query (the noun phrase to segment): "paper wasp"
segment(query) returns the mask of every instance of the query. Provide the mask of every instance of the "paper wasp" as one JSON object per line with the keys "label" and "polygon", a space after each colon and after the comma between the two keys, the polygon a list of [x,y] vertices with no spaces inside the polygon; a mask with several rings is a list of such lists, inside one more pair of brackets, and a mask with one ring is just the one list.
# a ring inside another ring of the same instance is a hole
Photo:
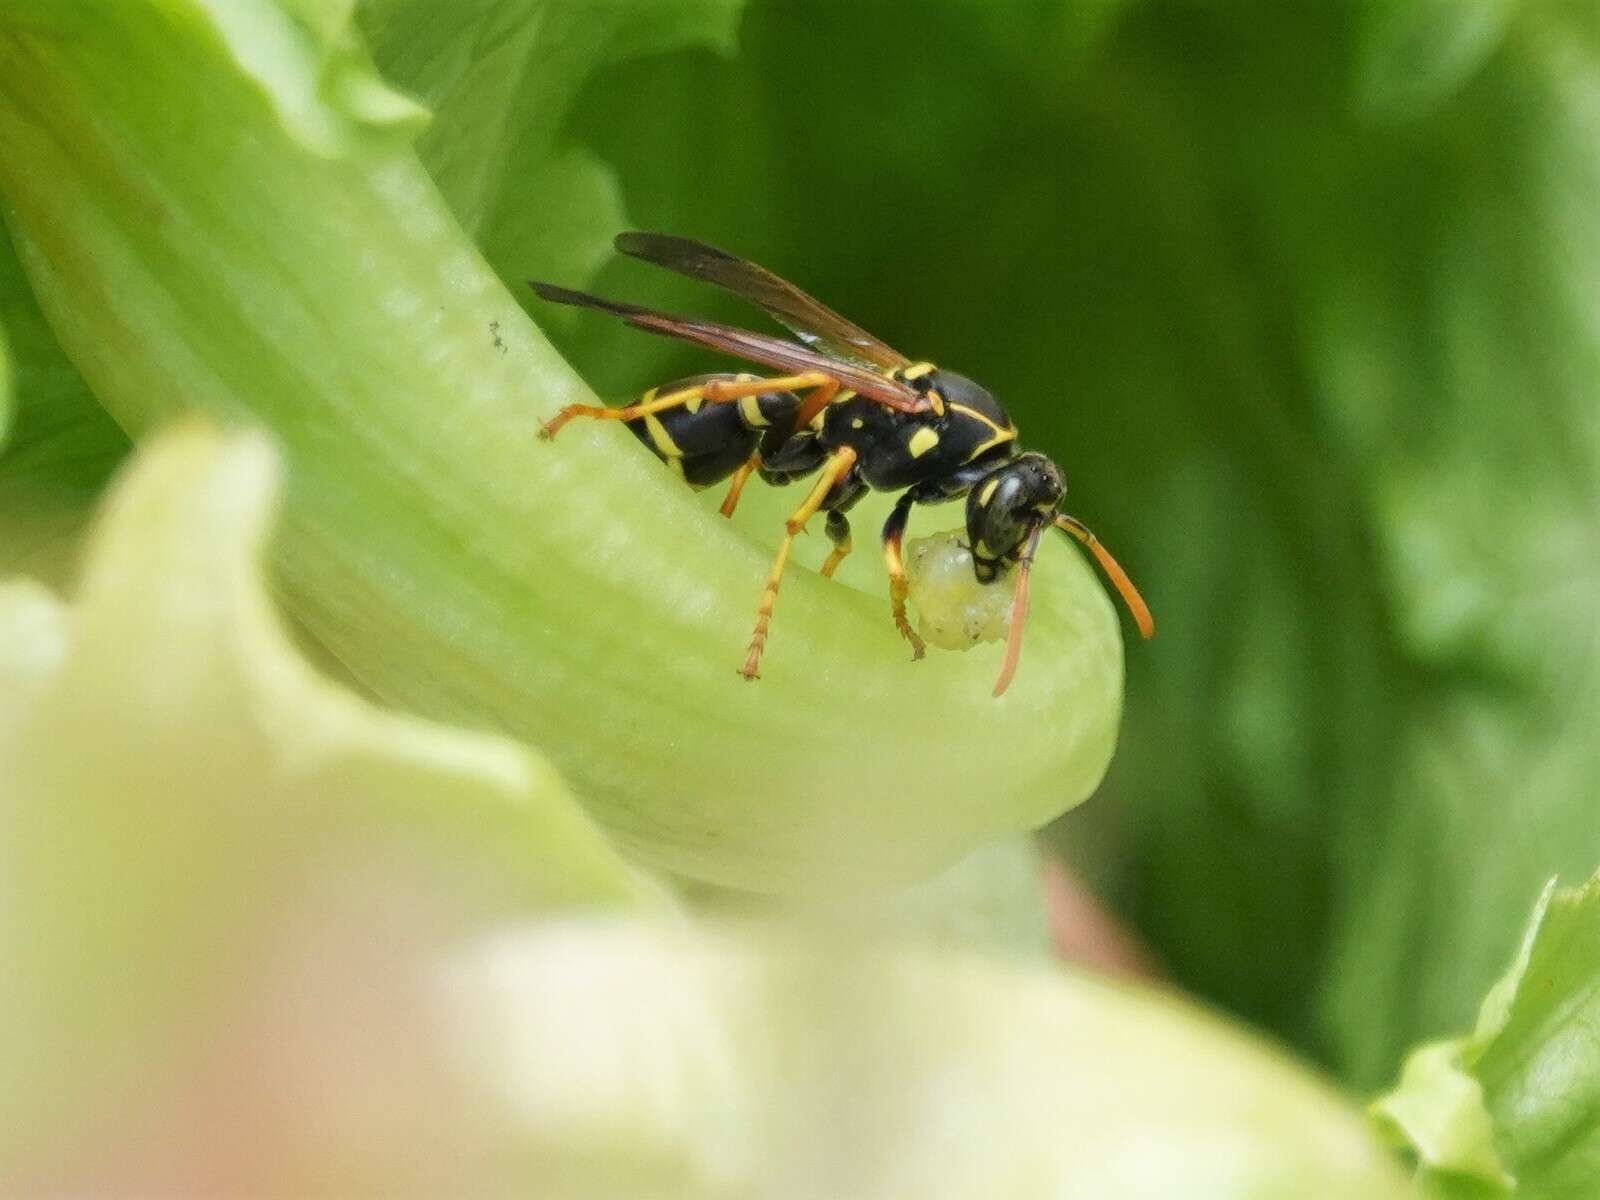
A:
{"label": "paper wasp", "polygon": [[828,577],[852,547],[847,512],[868,489],[901,493],[881,533],[894,624],[920,659],[925,646],[906,616],[907,586],[901,547],[912,506],[966,498],[966,525],[976,578],[987,585],[1013,564],[1017,569],[1007,647],[993,695],[1004,693],[1019,661],[1030,566],[1043,530],[1053,525],[1086,546],[1116,588],[1144,638],[1154,634],[1150,611],[1122,569],[1083,522],[1056,511],[1066,489],[1062,471],[1041,453],[1021,451],[1013,423],[991,393],[968,377],[901,355],[805,293],[762,267],[695,241],[661,234],[623,233],[614,242],[618,251],[722,288],[759,307],[793,332],[798,342],[607,300],[538,281],[530,284],[543,299],[608,312],[638,329],[687,341],[785,373],[765,378],[729,373],[699,375],[653,389],[628,407],[566,406],[540,428],[547,439],[576,417],[620,420],[669,467],[697,489],[732,478],[721,512],[731,515],[750,474],[777,486],[816,474],[806,498],[791,514],[764,587],[741,675],[756,679],[773,608],[794,539],[817,512],[824,512],[833,549],[820,571]]}

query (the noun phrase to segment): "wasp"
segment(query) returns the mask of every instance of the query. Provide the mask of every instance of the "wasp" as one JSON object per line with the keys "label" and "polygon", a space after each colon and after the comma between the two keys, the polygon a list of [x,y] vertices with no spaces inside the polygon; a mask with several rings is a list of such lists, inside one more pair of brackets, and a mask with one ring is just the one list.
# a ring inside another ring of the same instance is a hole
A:
{"label": "wasp", "polygon": [[1154,635],[1152,616],[1130,579],[1083,521],[1057,511],[1067,488],[1061,469],[1044,454],[1020,449],[1017,429],[992,393],[969,377],[900,354],[806,293],[760,266],[694,240],[637,231],[616,237],[616,251],[721,288],[760,308],[794,334],[794,341],[627,304],[533,280],[529,285],[546,301],[600,310],[646,332],[682,340],[782,373],[767,377],[727,372],[698,375],[653,388],[627,407],[567,405],[541,426],[541,437],[550,438],[576,417],[621,421],[667,466],[696,489],[730,481],[720,512],[731,515],[750,476],[779,486],[816,476],[790,517],[765,582],[741,675],[756,679],[776,600],[795,537],[822,511],[832,548],[820,571],[827,578],[852,548],[848,510],[869,490],[900,493],[880,533],[893,622],[919,659],[926,647],[906,616],[907,584],[901,545],[913,505],[965,500],[965,523],[976,579],[988,585],[1014,566],[1016,572],[1006,653],[992,694],[1003,694],[1017,669],[1028,600],[1029,570],[1044,529],[1058,528],[1088,549],[1122,598],[1142,636]]}

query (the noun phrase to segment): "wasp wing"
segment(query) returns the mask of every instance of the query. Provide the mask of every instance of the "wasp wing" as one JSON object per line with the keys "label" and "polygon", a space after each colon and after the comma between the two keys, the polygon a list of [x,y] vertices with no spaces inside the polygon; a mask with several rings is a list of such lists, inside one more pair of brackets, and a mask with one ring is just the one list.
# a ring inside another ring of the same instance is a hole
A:
{"label": "wasp wing", "polygon": [[909,365],[910,360],[792,284],[763,267],[700,242],[664,234],[635,232],[619,234],[614,244],[617,251],[658,265],[680,274],[718,286],[759,307],[792,331],[800,341],[830,357],[870,369],[888,370]]}
{"label": "wasp wing", "polygon": [[634,327],[668,337],[684,340],[768,367],[797,373],[815,371],[828,375],[850,390],[901,411],[922,412],[930,408],[929,402],[909,386],[870,369],[843,362],[779,338],[609,300],[544,282],[528,281],[537,294],[548,301],[599,310],[617,316]]}

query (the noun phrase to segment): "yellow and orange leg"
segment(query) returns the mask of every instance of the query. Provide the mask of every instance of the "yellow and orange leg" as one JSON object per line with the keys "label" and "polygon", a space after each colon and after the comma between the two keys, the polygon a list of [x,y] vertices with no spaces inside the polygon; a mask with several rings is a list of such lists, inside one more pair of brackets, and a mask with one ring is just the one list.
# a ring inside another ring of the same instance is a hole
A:
{"label": "yellow and orange leg", "polygon": [[759,465],[760,457],[758,453],[753,455],[737,468],[731,478],[728,491],[723,500],[719,510],[724,517],[732,517],[746,483]]}
{"label": "yellow and orange leg", "polygon": [[896,504],[885,523],[882,534],[882,551],[888,577],[893,621],[898,631],[912,646],[914,659],[921,659],[925,653],[925,643],[908,621],[906,609],[908,588],[902,552],[902,544],[911,506],[910,494],[906,492]]}
{"label": "yellow and orange leg", "polygon": [[816,483],[805,499],[791,514],[786,524],[786,530],[765,583],[747,655],[739,673],[747,679],[759,678],[759,662],[766,643],[772,613],[794,538],[820,508],[829,493],[848,473],[858,457],[853,449],[845,447],[835,452],[826,462]]}
{"label": "yellow and orange leg", "polygon": [[818,371],[764,379],[736,380],[714,380],[661,395],[652,390],[638,403],[616,408],[592,405],[568,405],[559,410],[555,416],[541,425],[540,436],[545,439],[553,438],[568,422],[578,417],[628,421],[701,400],[711,403],[724,403],[775,390],[799,390],[838,385],[832,378]]}
{"label": "yellow and orange leg", "polygon": [[820,382],[810,385],[812,389],[802,404],[796,416],[795,428],[800,431],[810,425],[814,418],[831,404],[841,390],[841,385],[830,377],[822,376]]}

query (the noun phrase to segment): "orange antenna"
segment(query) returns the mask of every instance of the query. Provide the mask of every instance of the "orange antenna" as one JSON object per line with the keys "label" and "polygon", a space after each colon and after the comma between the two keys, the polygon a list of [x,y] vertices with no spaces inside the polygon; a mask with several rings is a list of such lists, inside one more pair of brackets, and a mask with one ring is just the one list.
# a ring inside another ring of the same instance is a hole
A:
{"label": "orange antenna", "polygon": [[1011,613],[1005,656],[991,695],[997,698],[1006,691],[1015,673],[1020,659],[1023,631],[1028,608],[1029,579],[1031,566],[1043,525],[1038,525],[1033,531],[1019,560]]}
{"label": "orange antenna", "polygon": [[1092,532],[1078,519],[1057,513],[1052,520],[1055,526],[1067,533],[1088,548],[1105,574],[1119,593],[1143,638],[1148,639],[1154,635],[1154,622],[1149,610],[1135,586],[1120,566]]}

